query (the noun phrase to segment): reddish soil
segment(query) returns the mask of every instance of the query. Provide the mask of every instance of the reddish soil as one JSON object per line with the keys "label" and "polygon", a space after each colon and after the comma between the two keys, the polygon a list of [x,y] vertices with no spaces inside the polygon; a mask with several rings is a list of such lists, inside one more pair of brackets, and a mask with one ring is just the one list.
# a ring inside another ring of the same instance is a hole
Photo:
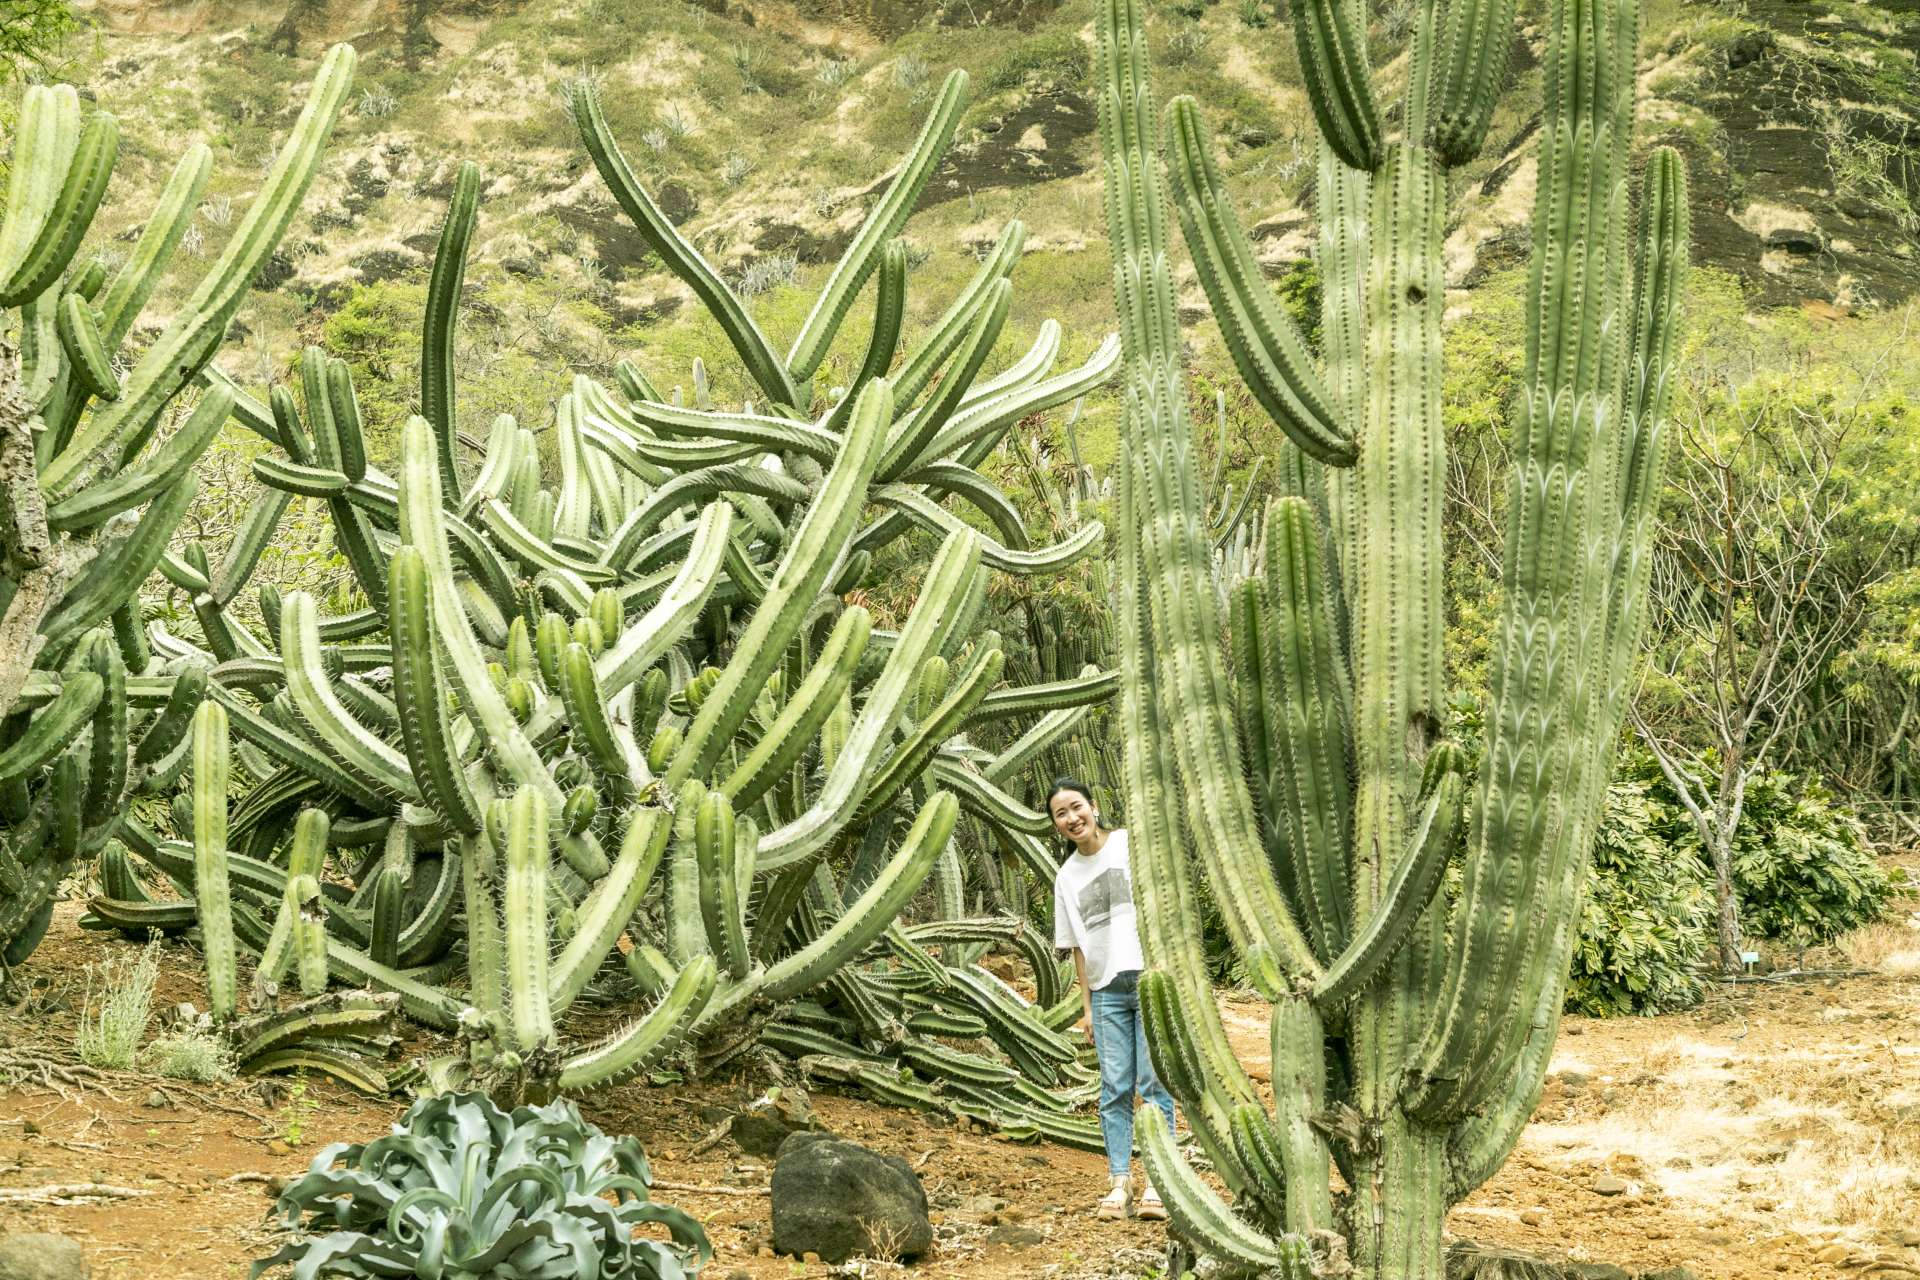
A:
{"label": "reddish soil", "polygon": [[[1695,1013],[1644,1020],[1569,1020],[1539,1114],[1510,1165],[1451,1217],[1457,1235],[1547,1255],[1617,1263],[1634,1273],[1684,1265],[1702,1280],[1920,1276],[1920,959],[1920,937],[1894,928],[1881,944],[1884,974],[1721,988]],[[44,1069],[78,1067],[72,1048],[86,962],[128,945],[77,931],[71,905],[14,986],[26,999],[0,1022],[0,1229],[55,1231],[80,1239],[100,1280],[227,1280],[273,1246],[267,1181],[296,1174],[323,1142],[377,1136],[402,1109],[317,1079],[297,1097],[253,1079],[206,1087],[117,1072],[65,1084]],[[1101,1157],[1048,1145],[1025,1146],[858,1100],[815,1095],[815,1108],[830,1129],[915,1164],[936,1210],[937,1249],[909,1273],[933,1277],[1132,1277],[1155,1274],[1165,1246],[1158,1224],[1094,1222],[1089,1211],[1103,1184]],[[658,1194],[704,1219],[718,1253],[707,1275],[732,1280],[894,1272],[886,1263],[839,1271],[768,1254],[767,1161],[744,1157],[728,1142],[691,1153],[725,1108],[753,1092],[744,1081],[690,1086],[627,1085],[583,1100],[583,1112],[607,1130],[637,1134],[654,1163]],[[202,996],[196,956],[187,946],[166,947],[156,1009]],[[140,1194],[75,1206],[4,1201],[5,1193],[72,1183],[108,1183]],[[1264,1056],[1264,1008],[1232,999],[1224,1007],[1251,1060]],[[1595,1190],[1603,1173],[1626,1183],[1618,1195]]]}

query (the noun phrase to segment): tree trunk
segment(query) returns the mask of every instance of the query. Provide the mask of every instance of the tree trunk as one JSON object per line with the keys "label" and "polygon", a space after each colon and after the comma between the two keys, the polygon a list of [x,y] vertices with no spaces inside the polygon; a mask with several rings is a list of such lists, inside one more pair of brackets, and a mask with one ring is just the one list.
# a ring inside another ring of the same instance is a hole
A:
{"label": "tree trunk", "polygon": [[1718,915],[1718,944],[1720,968],[1723,973],[1732,974],[1740,972],[1743,967],[1740,957],[1739,906],[1732,879],[1731,856],[1732,834],[1724,820],[1717,824],[1711,850]]}

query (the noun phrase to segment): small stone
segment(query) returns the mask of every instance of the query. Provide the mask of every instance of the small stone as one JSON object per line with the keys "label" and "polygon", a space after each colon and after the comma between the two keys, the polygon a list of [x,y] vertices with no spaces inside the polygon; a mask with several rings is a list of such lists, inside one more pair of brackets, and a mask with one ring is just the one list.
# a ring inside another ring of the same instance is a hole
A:
{"label": "small stone", "polygon": [[0,1236],[0,1280],[87,1280],[91,1273],[78,1242],[66,1236],[52,1233],[22,1233]]}
{"label": "small stone", "polygon": [[1011,1225],[1004,1225],[993,1228],[986,1236],[986,1243],[990,1245],[999,1245],[1009,1247],[1023,1247],[1044,1244],[1046,1238],[1042,1232],[1030,1227]]}
{"label": "small stone", "polygon": [[1675,1266],[1642,1273],[1638,1280],[1698,1280],[1697,1276],[1687,1268],[1680,1266]]}
{"label": "small stone", "polygon": [[1569,1280],[1633,1280],[1631,1274],[1617,1265],[1603,1262],[1569,1263],[1565,1273]]}
{"label": "small stone", "polygon": [[806,1265],[810,1266],[820,1264],[821,1260],[820,1256],[817,1252],[809,1250],[802,1254],[801,1261]]}
{"label": "small stone", "polygon": [[1912,1229],[1894,1229],[1891,1233],[1895,1243],[1905,1247],[1920,1247],[1920,1230]]}
{"label": "small stone", "polygon": [[775,1257],[774,1251],[770,1246],[762,1245],[756,1249],[755,1256],[759,1258],[768,1259]]}
{"label": "small stone", "polygon": [[1596,1194],[1609,1197],[1623,1195],[1629,1190],[1629,1184],[1625,1179],[1613,1174],[1602,1174],[1594,1179],[1589,1188]]}
{"label": "small stone", "polygon": [[733,1268],[726,1273],[725,1280],[752,1280],[751,1273],[743,1268]]}
{"label": "small stone", "polygon": [[1815,1261],[1827,1264],[1837,1264],[1845,1261],[1849,1256],[1851,1252],[1848,1246],[1840,1243],[1833,1243],[1820,1248],[1814,1255]]}
{"label": "small stone", "polygon": [[162,1091],[157,1089],[150,1092],[143,1104],[147,1109],[169,1109],[172,1105],[171,1099]]}
{"label": "small stone", "polygon": [[1519,1212],[1519,1221],[1525,1225],[1537,1227],[1544,1225],[1548,1220],[1548,1215],[1545,1210],[1538,1208],[1530,1208]]}
{"label": "small stone", "polygon": [[273,1139],[267,1143],[268,1151],[272,1154],[278,1156],[288,1156],[292,1154],[292,1148],[286,1141],[279,1139]]}
{"label": "small stone", "polygon": [[744,1153],[771,1158],[791,1133],[819,1131],[820,1125],[805,1092],[797,1087],[781,1087],[775,1086],[751,1103],[731,1120],[730,1135]]}
{"label": "small stone", "polygon": [[1583,1087],[1591,1081],[1588,1074],[1576,1071],[1563,1071],[1555,1077],[1560,1083],[1569,1088],[1578,1088]]}

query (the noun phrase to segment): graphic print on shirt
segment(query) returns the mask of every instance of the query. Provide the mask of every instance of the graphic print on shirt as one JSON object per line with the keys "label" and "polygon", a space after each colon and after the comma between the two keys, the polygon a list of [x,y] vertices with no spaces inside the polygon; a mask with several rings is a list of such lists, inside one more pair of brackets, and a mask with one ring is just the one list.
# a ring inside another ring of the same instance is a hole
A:
{"label": "graphic print on shirt", "polygon": [[1084,928],[1090,932],[1105,928],[1116,910],[1131,907],[1130,884],[1127,871],[1119,867],[1112,867],[1098,875],[1081,888],[1076,899],[1076,906]]}

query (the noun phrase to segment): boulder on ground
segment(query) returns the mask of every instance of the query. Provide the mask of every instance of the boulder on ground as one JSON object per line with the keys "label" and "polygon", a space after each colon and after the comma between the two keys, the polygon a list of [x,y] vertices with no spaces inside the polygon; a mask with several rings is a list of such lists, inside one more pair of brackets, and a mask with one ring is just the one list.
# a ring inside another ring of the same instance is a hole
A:
{"label": "boulder on ground", "polygon": [[66,1236],[51,1233],[0,1234],[0,1280],[88,1280],[90,1272],[78,1242]]}
{"label": "boulder on ground", "polygon": [[792,1134],[780,1146],[771,1182],[773,1247],[776,1253],[798,1257],[811,1253],[835,1265],[857,1255],[904,1261],[923,1255],[931,1246],[933,1236],[926,1197],[920,1181],[907,1162],[828,1135],[804,1131]]}

